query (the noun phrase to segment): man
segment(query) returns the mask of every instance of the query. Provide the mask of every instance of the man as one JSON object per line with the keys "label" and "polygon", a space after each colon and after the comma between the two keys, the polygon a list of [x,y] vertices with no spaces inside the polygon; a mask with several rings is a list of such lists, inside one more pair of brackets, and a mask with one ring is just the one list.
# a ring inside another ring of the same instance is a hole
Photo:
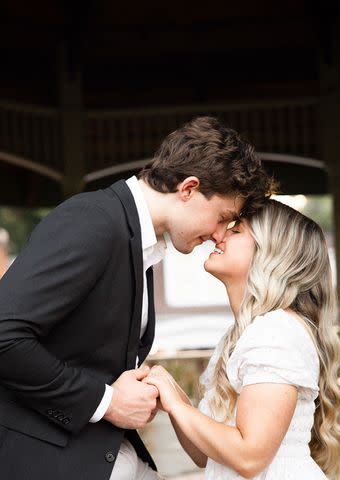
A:
{"label": "man", "polygon": [[106,189],[74,196],[54,209],[34,230],[26,246],[0,283],[0,459],[2,480],[59,480],[67,478],[74,480],[95,480],[122,479],[133,461],[134,473],[127,478],[157,479],[154,464],[136,431],[152,419],[156,411],[157,389],[141,381],[148,373],[147,369],[139,368],[150,350],[154,335],[154,321],[152,267],[164,254],[163,233],[168,232],[174,247],[183,253],[190,253],[196,246],[209,239],[217,243],[222,240],[228,224],[239,215],[242,209],[256,208],[270,189],[270,182],[249,144],[214,118],[200,117],[166,137],[151,164],[141,172],[140,177],[118,182]]}

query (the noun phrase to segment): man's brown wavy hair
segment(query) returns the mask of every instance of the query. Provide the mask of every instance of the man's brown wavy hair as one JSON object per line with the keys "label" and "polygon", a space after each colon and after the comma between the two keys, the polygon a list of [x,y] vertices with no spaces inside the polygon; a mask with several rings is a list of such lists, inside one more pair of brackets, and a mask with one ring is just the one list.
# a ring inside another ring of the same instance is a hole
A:
{"label": "man's brown wavy hair", "polygon": [[147,184],[155,190],[164,193],[174,193],[179,183],[189,176],[196,176],[200,181],[200,192],[209,199],[214,195],[236,195],[245,198],[245,205],[241,213],[248,215],[262,205],[264,200],[274,193],[275,183],[267,174],[263,168],[260,160],[255,153],[254,147],[233,129],[227,127],[218,118],[207,116],[202,116],[195,118],[167,136],[156,153],[153,161],[142,170],[139,175]]}

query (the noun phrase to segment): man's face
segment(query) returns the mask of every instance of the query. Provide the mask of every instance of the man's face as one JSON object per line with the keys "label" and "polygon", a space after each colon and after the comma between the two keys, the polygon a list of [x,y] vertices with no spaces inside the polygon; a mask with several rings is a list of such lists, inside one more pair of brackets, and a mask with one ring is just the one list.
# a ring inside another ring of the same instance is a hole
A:
{"label": "man's face", "polygon": [[171,216],[168,220],[168,230],[173,244],[176,249],[182,253],[186,254],[191,252],[198,245],[202,244],[204,241],[211,240],[218,244],[223,240],[228,224],[236,218],[237,218],[244,204],[244,199],[231,195],[225,196],[215,195],[208,199],[201,193],[197,190],[191,190],[188,200],[178,202],[177,207]]}

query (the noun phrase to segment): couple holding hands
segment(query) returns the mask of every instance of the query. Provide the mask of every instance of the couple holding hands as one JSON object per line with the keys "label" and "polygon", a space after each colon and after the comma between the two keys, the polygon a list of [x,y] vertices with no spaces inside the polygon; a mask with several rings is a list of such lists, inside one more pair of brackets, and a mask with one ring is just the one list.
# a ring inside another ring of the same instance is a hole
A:
{"label": "couple holding hands", "polygon": [[[333,286],[326,242],[319,226],[297,211],[269,198],[274,185],[265,173],[250,144],[214,117],[198,117],[172,133],[163,141],[152,162],[136,177],[120,181],[103,190],[76,195],[54,209],[34,230],[25,247],[0,282],[0,459],[2,480],[125,480],[162,478],[136,431],[153,419],[159,407],[168,413],[180,443],[196,464],[205,469],[205,479],[308,480],[339,479],[339,340],[337,334],[337,302]],[[204,264],[204,269],[224,283],[235,321],[220,340],[201,379],[206,391],[197,409],[193,407],[188,397],[167,371],[160,367],[140,367],[150,350],[154,338],[153,266],[163,258],[166,247],[163,236],[166,231],[178,252],[189,253],[205,240],[213,240],[216,247]]]}

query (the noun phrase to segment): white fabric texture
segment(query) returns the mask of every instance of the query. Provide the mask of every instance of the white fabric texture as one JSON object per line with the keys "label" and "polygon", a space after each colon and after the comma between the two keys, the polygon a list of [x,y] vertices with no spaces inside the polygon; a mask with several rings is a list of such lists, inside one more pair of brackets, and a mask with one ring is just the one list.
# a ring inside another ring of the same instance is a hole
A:
{"label": "white fabric texture", "polygon": [[[288,430],[279,449],[270,465],[253,480],[323,480],[327,478],[311,457],[308,444],[310,440],[314,417],[315,407],[314,400],[318,397],[319,360],[312,338],[302,324],[292,316],[280,309],[255,318],[251,325],[246,328],[237,343],[227,365],[227,373],[230,383],[239,395],[244,386],[261,383],[279,383],[295,385],[298,389],[298,398],[296,408]],[[205,394],[199,405],[199,409],[208,416],[213,417],[209,407],[208,400],[215,393],[211,384],[216,363],[220,355],[227,332],[222,338],[216,348],[205,371],[201,376],[200,381],[206,389]],[[205,480],[239,480],[244,479],[237,472],[208,458],[205,474]],[[235,418],[228,425],[235,425]]]}
{"label": "white fabric texture", "polygon": [[[157,239],[151,216],[145,199],[143,193],[136,176],[131,176],[126,182],[134,198],[138,214],[141,230],[141,235],[143,255],[143,300],[140,339],[146,330],[148,318],[148,296],[146,274],[148,268],[160,262],[165,257],[166,244],[163,237],[157,241]],[[136,364],[136,368],[138,368],[138,364]]]}
{"label": "white fabric texture", "polygon": [[100,403],[93,415],[89,421],[91,423],[95,423],[102,419],[106,412],[111,402],[112,397],[113,393],[113,389],[112,386],[106,384],[105,387],[105,391]]}
{"label": "white fabric texture", "polygon": [[158,480],[163,478],[146,463],[141,460],[137,455],[131,443],[126,439],[124,439],[119,450],[116,461],[109,480]]}

